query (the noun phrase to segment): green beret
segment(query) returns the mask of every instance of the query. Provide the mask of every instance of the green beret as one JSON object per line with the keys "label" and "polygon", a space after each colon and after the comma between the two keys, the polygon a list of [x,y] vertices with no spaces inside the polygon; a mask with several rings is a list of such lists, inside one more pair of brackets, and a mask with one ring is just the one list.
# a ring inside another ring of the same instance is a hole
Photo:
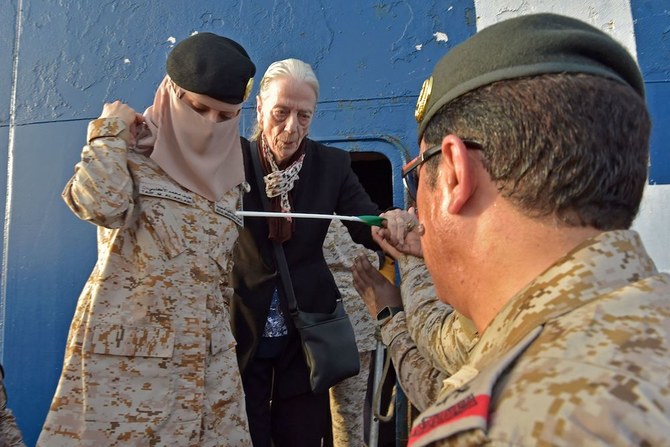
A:
{"label": "green beret", "polygon": [[624,47],[607,34],[577,19],[553,14],[533,14],[510,19],[485,28],[454,48],[437,63],[431,76],[424,83],[416,105],[415,116],[418,123],[418,138],[420,143],[428,123],[443,105],[468,92],[498,81],[551,73],[583,73],[606,77],[629,85],[644,99],[644,83],[636,62]]}
{"label": "green beret", "polygon": [[167,73],[174,82],[183,89],[200,94],[231,104],[239,104],[247,98],[251,90],[256,69],[255,66],[242,46],[231,39],[211,33],[197,33],[183,40],[176,45],[168,56],[166,66]]}

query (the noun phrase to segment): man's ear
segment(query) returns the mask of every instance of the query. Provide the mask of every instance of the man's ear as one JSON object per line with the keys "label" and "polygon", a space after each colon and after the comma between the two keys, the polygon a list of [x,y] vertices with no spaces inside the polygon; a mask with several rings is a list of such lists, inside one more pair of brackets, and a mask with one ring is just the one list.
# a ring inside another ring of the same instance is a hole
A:
{"label": "man's ear", "polygon": [[473,161],[469,156],[468,149],[460,138],[452,134],[443,138],[441,149],[441,163],[443,163],[443,172],[449,194],[449,200],[448,211],[453,214],[458,214],[471,197],[475,190],[476,182],[475,167]]}

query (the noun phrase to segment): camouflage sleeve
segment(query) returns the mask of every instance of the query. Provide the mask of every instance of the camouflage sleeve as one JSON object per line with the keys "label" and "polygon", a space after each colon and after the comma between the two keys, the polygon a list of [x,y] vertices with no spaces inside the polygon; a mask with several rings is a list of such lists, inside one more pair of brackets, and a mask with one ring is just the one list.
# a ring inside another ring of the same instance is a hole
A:
{"label": "camouflage sleeve", "polygon": [[10,447],[25,447],[26,445],[23,441],[21,433],[18,427],[14,416],[9,409],[5,408],[5,409],[0,410],[0,445]]}
{"label": "camouflage sleeve", "polygon": [[465,362],[471,349],[478,337],[472,322],[438,299],[435,292],[432,279],[424,264],[422,259],[409,256],[399,260],[399,266],[401,278],[401,293],[407,317],[407,326],[409,334],[415,342],[420,353],[438,368],[449,374],[456,372]]}
{"label": "camouflage sleeve", "polygon": [[396,372],[397,381],[412,404],[422,412],[435,401],[442,386],[442,381],[447,377],[445,373],[434,367],[418,350],[416,345],[407,331],[406,313],[400,312],[381,328],[382,338],[390,353]]}
{"label": "camouflage sleeve", "polygon": [[88,128],[88,144],[83,148],[80,161],[75,167],[74,175],[65,186],[62,197],[71,210],[81,219],[106,228],[119,228],[125,226],[132,213],[132,197],[133,185],[127,165],[127,146],[125,141],[119,136],[126,126],[120,118],[98,118],[90,122]]}
{"label": "camouflage sleeve", "polygon": [[22,436],[14,416],[11,411],[7,406],[7,395],[4,383],[4,370],[0,364],[0,446],[5,447],[25,447]]}

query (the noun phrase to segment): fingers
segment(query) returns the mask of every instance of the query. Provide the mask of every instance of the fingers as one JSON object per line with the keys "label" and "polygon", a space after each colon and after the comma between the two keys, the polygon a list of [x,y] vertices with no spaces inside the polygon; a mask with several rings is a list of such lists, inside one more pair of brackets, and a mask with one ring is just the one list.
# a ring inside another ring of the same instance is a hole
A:
{"label": "fingers", "polygon": [[104,103],[103,108],[100,118],[113,117],[117,117],[124,121],[128,129],[136,122],[138,114],[131,107],[124,103],[118,100],[111,103]]}
{"label": "fingers", "polygon": [[384,226],[387,231],[387,237],[393,245],[397,245],[403,241],[406,235],[414,229],[418,222],[415,214],[412,214],[407,211],[397,209],[381,214],[385,219]]}
{"label": "fingers", "polygon": [[385,253],[394,259],[398,259],[404,254],[401,252],[397,248],[390,244],[388,240],[383,237],[380,233],[380,228],[373,228],[372,235],[373,239]]}
{"label": "fingers", "polygon": [[373,281],[371,271],[375,270],[368,258],[364,254],[360,253],[355,257],[352,268],[352,271],[354,275],[354,282],[359,284],[360,288],[363,289],[371,285]]}
{"label": "fingers", "polygon": [[392,210],[381,214],[385,218],[384,227],[386,231],[385,237],[394,245],[397,245],[403,239],[407,229],[406,222],[408,221],[403,216],[405,212],[401,210]]}
{"label": "fingers", "polygon": [[387,286],[395,288],[379,270],[372,264],[364,253],[357,256],[354,260],[352,271],[355,281],[359,284],[361,289],[372,287],[376,294],[382,293]]}
{"label": "fingers", "polygon": [[416,211],[417,211],[415,207],[413,206],[407,210],[408,214],[412,216],[418,223],[418,215]]}
{"label": "fingers", "polygon": [[412,255],[416,256],[421,253],[420,240],[421,233],[416,230],[419,228],[419,222],[414,208],[410,208],[408,211],[400,210],[391,210],[380,215],[385,218],[383,223],[383,227],[373,229],[372,234],[373,238],[382,249],[393,258],[397,259],[404,254]]}
{"label": "fingers", "polygon": [[352,267],[353,283],[354,287],[363,300],[371,316],[376,316],[377,312],[376,296],[372,282],[369,275],[368,267],[372,267],[372,266],[367,258],[364,254],[360,254],[354,259],[354,263]]}
{"label": "fingers", "polygon": [[384,275],[372,265],[363,252],[356,256],[352,267],[352,271],[354,286],[362,298],[370,314],[375,317],[382,308],[386,306],[397,306],[402,305],[402,300],[400,294],[400,290],[388,281]]}

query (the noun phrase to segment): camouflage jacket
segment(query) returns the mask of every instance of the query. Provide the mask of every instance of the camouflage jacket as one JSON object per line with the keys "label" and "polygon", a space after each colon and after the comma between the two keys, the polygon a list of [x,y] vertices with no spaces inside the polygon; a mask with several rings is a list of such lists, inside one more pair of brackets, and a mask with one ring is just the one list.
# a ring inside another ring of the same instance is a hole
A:
{"label": "camouflage jacket", "polygon": [[388,323],[383,326],[381,332],[383,341],[388,347],[396,372],[397,379],[407,397],[416,408],[422,411],[435,401],[442,387],[442,381],[458,370],[464,363],[478,337],[472,322],[439,300],[436,296],[431,277],[422,259],[410,256],[406,256],[398,260],[401,282],[401,294],[405,311],[397,314]]}
{"label": "camouflage jacket", "polygon": [[184,446],[219,445],[250,445],[243,394],[230,327],[227,299],[233,294],[226,281],[231,267],[232,247],[237,237],[239,221],[233,212],[241,207],[241,191],[236,187],[215,203],[185,189],[168,177],[151,158],[127,150],[125,141],[117,137],[125,125],[118,118],[93,120],[89,126],[88,140],[74,174],[63,192],[64,201],[78,217],[98,226],[98,260],[79,298],[68,337],[62,374],[38,444],[45,446],[179,445]]}
{"label": "camouflage jacket", "polygon": [[363,300],[353,286],[352,268],[355,257],[361,252],[366,254],[371,263],[376,267],[379,263],[379,258],[376,252],[356,243],[352,240],[346,227],[338,220],[333,220],[330,225],[323,246],[324,257],[330,269],[341,295],[345,307],[353,326],[359,352],[366,352],[376,349],[375,324],[367,309]]}
{"label": "camouflage jacket", "polygon": [[0,447],[25,447],[21,432],[18,426],[15,418],[12,412],[7,405],[7,395],[4,383],[4,370],[0,364]]}
{"label": "camouflage jacket", "polygon": [[415,420],[410,439],[410,446],[520,445],[614,445],[667,445],[670,420],[670,275],[658,272],[634,231],[611,231],[585,242],[557,262],[511,299],[492,321],[474,347],[466,364],[447,380],[438,400]]}

